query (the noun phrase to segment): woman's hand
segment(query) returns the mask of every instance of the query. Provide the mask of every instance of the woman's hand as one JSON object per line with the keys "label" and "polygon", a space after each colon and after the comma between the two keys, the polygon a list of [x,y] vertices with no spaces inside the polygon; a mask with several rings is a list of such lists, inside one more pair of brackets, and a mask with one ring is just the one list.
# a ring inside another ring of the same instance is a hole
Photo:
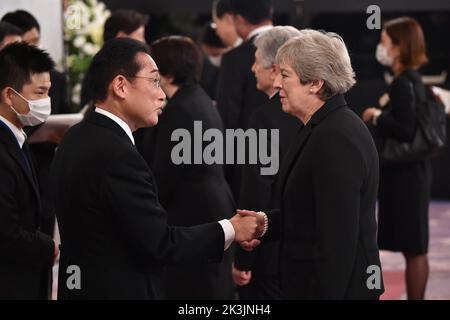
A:
{"label": "woman's hand", "polygon": [[372,120],[374,117],[378,117],[381,113],[381,110],[378,109],[373,107],[370,107],[363,112],[362,117],[363,121],[367,123],[367,122],[372,121]]}

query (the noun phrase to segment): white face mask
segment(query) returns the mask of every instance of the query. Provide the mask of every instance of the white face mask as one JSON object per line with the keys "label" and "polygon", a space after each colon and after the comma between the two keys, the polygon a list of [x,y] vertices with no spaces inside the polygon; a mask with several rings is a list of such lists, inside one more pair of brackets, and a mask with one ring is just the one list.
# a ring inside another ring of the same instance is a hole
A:
{"label": "white face mask", "polygon": [[36,100],[28,100],[15,90],[11,88],[15,93],[28,103],[29,111],[27,114],[19,114],[11,105],[11,108],[16,114],[20,122],[25,126],[35,126],[42,123],[46,121],[49,116],[51,112],[51,102],[50,97],[45,98]]}
{"label": "white face mask", "polygon": [[211,64],[216,67],[219,68],[221,64],[222,55],[217,55],[219,56],[208,56],[208,58]]}
{"label": "white face mask", "polygon": [[393,65],[394,60],[388,53],[388,49],[380,44],[377,45],[376,54],[376,58],[379,63],[385,66],[390,67]]}

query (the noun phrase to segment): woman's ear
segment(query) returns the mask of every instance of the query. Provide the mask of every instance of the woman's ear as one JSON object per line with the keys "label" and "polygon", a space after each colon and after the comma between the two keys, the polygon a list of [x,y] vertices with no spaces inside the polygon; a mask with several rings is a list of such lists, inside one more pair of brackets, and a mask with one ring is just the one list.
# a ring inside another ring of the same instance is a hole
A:
{"label": "woman's ear", "polygon": [[324,84],[324,80],[313,80],[311,84],[310,92],[314,94],[317,94],[322,88]]}

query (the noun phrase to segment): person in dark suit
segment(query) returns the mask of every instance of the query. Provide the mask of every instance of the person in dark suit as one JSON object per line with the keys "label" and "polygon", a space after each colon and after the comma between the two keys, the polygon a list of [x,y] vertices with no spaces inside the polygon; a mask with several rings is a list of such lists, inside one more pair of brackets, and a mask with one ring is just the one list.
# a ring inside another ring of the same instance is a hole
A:
{"label": "person in dark suit", "polygon": [[[169,224],[180,226],[189,226],[227,218],[236,210],[232,195],[223,173],[223,166],[219,164],[174,164],[171,160],[172,150],[178,142],[171,140],[172,133],[178,129],[186,129],[194,138],[194,121],[201,121],[202,131],[213,128],[223,132],[223,126],[219,115],[211,100],[199,84],[201,65],[201,52],[190,38],[172,36],[159,39],[151,45],[152,56],[158,66],[161,76],[161,86],[169,100],[166,105],[156,127],[141,129],[137,141],[138,149],[153,172],[159,190],[158,194],[161,205],[167,210]],[[220,263],[196,266],[169,267],[166,276],[166,298],[179,300],[192,299],[234,299],[234,288],[231,273],[232,254],[228,251]],[[196,151],[192,148],[192,154]]]}
{"label": "person in dark suit", "polygon": [[176,264],[185,265],[218,262],[222,259],[224,252],[234,240],[239,242],[262,235],[261,224],[256,224],[256,218],[236,215],[232,218],[190,227],[172,227],[167,224],[167,213],[159,202],[158,189],[151,170],[134,145],[133,131],[143,127],[156,125],[163,106],[165,95],[161,88],[158,68],[149,54],[151,48],[133,39],[120,38],[108,41],[93,59],[90,69],[94,91],[95,111],[89,113],[81,123],[71,128],[65,136],[57,151],[52,168],[54,205],[59,225],[62,245],[60,262],[58,295],[59,299],[164,299],[163,278],[165,266]]}
{"label": "person in dark suit", "polygon": [[[51,201],[49,187],[50,180],[49,173],[51,164],[55,150],[65,131],[57,132],[51,137],[51,141],[45,141],[33,142],[33,134],[40,126],[33,127],[26,127],[25,131],[30,138],[30,148],[40,188],[40,192],[42,203],[43,213],[41,216],[41,231],[53,237],[54,232],[55,216],[50,207]],[[28,12],[23,10],[16,10],[18,11],[8,13],[1,19],[12,24],[21,30],[21,36],[23,41],[31,45],[39,46],[41,41],[40,26],[35,17]],[[50,70],[51,87],[49,93],[51,101],[51,114],[70,113],[70,107],[68,99],[66,75],[56,70]]]}
{"label": "person in dark suit", "polygon": [[[244,41],[242,44],[226,53],[223,57],[219,74],[217,98],[217,106],[223,121],[225,129],[234,129],[241,128],[245,130],[249,128],[249,120],[253,112],[268,100],[267,96],[256,88],[256,80],[251,68],[254,62],[254,56],[256,49],[253,44],[255,37],[260,33],[271,28],[272,24],[273,5],[271,0],[259,0],[255,1],[247,0],[231,0],[230,3],[234,18],[235,25],[237,33]],[[239,201],[241,174],[241,165],[234,164],[225,166],[227,180],[230,185],[236,201]]]}
{"label": "person in dark suit", "polygon": [[24,126],[36,125],[45,121],[50,113],[50,99],[48,95],[50,84],[50,71],[54,67],[54,63],[46,52],[23,43],[15,43],[9,45],[0,51],[0,68],[2,72],[0,76],[0,177],[2,186],[0,193],[0,299],[49,299],[50,280],[49,276],[54,260],[58,253],[58,249],[53,242],[52,238],[40,231],[39,221],[42,214],[41,201],[36,174],[30,155],[26,134],[23,130]]}
{"label": "person in dark suit", "polygon": [[[279,70],[275,64],[275,57],[278,49],[289,39],[300,34],[298,30],[289,26],[277,26],[258,35],[254,42],[257,49],[255,53],[255,62],[252,68],[256,78],[258,90],[263,91],[271,100],[254,112],[249,122],[250,128],[258,129],[279,130],[279,141],[275,142],[279,144],[279,163],[281,163],[296,133],[301,128],[301,122],[293,116],[283,112],[278,92],[273,85]],[[247,300],[260,299],[281,299],[282,296],[278,281],[278,241],[265,242],[250,253],[238,247],[236,250],[234,274],[235,283],[239,286],[239,298]],[[239,208],[253,208],[259,211],[271,210],[271,200],[277,175],[262,175],[260,171],[261,165],[254,165],[248,164],[243,167]],[[271,144],[270,134],[268,134],[267,146]]]}
{"label": "person in dark suit", "polygon": [[[383,249],[402,252],[406,261],[406,283],[408,300],[424,299],[429,270],[427,257],[429,237],[428,213],[431,191],[432,170],[430,158],[421,160],[399,163],[395,165],[385,165],[381,166],[379,197],[379,227],[378,240],[380,248]],[[367,108],[363,114],[363,119],[367,122],[371,122],[374,126],[374,132],[376,140],[384,141],[387,137],[407,142],[413,140],[417,126],[417,121],[414,110],[415,102],[419,99],[426,99],[426,92],[419,73],[417,69],[428,61],[426,56],[424,36],[421,27],[413,18],[403,17],[386,22],[382,33],[380,43],[377,48],[377,58],[379,62],[391,68],[395,75],[395,80],[391,83],[389,91],[390,103],[383,111],[376,108]]]}
{"label": "person in dark suit", "polygon": [[[354,74],[345,44],[337,34],[302,29],[301,35],[286,42],[278,51],[276,61],[282,73],[276,78],[274,86],[279,89],[283,111],[295,116],[304,124],[286,155],[279,176],[278,185],[280,196],[279,210],[262,213],[257,218],[267,222],[268,232],[262,239],[281,238],[280,253],[280,272],[281,288],[286,299],[378,299],[383,290],[381,267],[376,237],[377,227],[375,216],[375,208],[378,185],[378,157],[374,142],[365,124],[347,105],[342,95],[355,84]],[[242,214],[246,212],[237,210]]]}

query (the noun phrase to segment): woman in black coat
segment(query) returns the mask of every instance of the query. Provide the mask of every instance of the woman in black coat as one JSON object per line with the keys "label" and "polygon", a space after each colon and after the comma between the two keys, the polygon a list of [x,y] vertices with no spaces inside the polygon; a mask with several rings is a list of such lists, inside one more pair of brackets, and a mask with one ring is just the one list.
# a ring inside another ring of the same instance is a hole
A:
{"label": "woman in black coat", "polygon": [[[424,160],[382,166],[380,173],[379,204],[379,227],[378,240],[380,249],[402,252],[406,260],[406,280],[408,299],[423,299],[428,275],[428,263],[427,256],[429,235],[428,218],[428,209],[430,197],[432,171],[429,158]],[[383,142],[387,138],[393,138],[399,141],[412,141],[418,125],[414,109],[419,96],[425,97],[425,88],[417,71],[420,66],[427,62],[424,37],[420,26],[413,18],[405,17],[387,22],[381,36],[381,41],[377,48],[377,60],[382,64],[391,68],[396,76],[389,88],[390,105],[382,111],[374,108],[369,108],[364,112],[363,117],[366,122],[371,121],[374,126],[375,138]]]}
{"label": "woman in black coat", "polygon": [[[201,56],[197,47],[189,38],[174,36],[161,39],[152,44],[152,56],[159,68],[161,76],[161,86],[169,99],[164,109],[157,126],[140,130],[136,135],[138,148],[154,173],[157,183],[159,200],[168,213],[169,224],[181,226],[191,226],[230,217],[235,210],[232,194],[225,179],[222,165],[218,164],[207,165],[201,157],[201,164],[194,164],[195,141],[194,126],[198,127],[201,121],[202,131],[215,128],[223,133],[223,128],[219,113],[213,105],[212,101],[198,83],[201,67]],[[234,287],[232,279],[232,253],[226,252],[221,263],[204,265],[173,267],[167,268],[166,283],[166,298],[171,299],[232,299],[234,295]],[[191,163],[174,164],[179,161],[172,157],[173,150],[181,141],[172,141],[172,134],[176,130],[190,133]],[[209,143],[200,142],[202,149]]]}
{"label": "woman in black coat", "polygon": [[[287,299],[378,299],[384,290],[376,234],[375,210],[379,176],[377,151],[369,131],[364,123],[347,105],[343,94],[351,88],[355,81],[350,59],[344,43],[338,35],[310,30],[301,30],[300,35],[289,40],[278,50],[276,60],[281,72],[274,81],[274,87],[279,90],[283,111],[299,119],[304,124],[295,136],[283,160],[278,177],[275,198],[280,200],[279,209],[269,212],[259,214],[267,224],[267,232],[261,240],[280,239],[279,272],[283,296]],[[251,212],[237,210],[241,214],[256,214]]]}

